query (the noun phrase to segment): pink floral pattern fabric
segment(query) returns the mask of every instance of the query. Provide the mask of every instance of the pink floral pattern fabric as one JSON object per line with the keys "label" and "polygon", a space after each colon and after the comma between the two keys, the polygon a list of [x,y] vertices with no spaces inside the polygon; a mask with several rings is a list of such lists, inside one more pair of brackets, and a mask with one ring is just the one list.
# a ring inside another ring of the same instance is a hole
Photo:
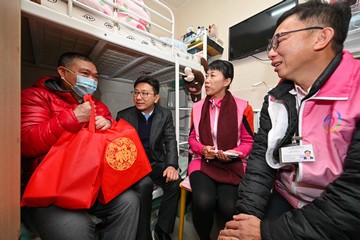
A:
{"label": "pink floral pattern fabric", "polygon": [[[136,3],[144,4],[142,0],[137,0],[135,4],[135,2],[131,0],[117,0],[116,4],[118,8],[114,8],[110,5],[106,4],[103,0],[78,0],[82,3],[101,12],[110,16],[115,16],[121,21],[126,23],[134,27],[145,31],[150,32],[151,26],[148,22],[151,20],[150,13],[146,9]],[[133,15],[136,14],[137,16]]]}

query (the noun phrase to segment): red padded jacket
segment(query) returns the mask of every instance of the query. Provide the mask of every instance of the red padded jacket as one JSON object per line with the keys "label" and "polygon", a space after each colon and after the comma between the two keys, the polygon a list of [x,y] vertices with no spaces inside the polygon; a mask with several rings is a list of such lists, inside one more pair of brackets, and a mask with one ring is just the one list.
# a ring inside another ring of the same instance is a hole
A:
{"label": "red padded jacket", "polygon": [[[27,181],[30,176],[41,160],[60,137],[64,131],[75,132],[79,131],[83,126],[74,115],[73,110],[80,103],[72,96],[70,92],[61,88],[59,84],[60,80],[56,77],[49,76],[45,76],[40,79],[30,88],[22,90],[21,95],[21,143],[22,165],[23,183]],[[96,108],[96,115],[100,115],[113,122],[113,119],[110,112],[105,104],[93,98]]]}

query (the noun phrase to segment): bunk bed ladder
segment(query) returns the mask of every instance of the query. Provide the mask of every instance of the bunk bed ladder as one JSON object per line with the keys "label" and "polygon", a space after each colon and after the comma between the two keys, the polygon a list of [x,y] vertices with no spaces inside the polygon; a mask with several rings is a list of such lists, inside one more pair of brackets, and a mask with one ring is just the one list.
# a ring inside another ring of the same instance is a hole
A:
{"label": "bunk bed ladder", "polygon": [[[174,113],[175,123],[175,129],[179,160],[179,166],[181,170],[180,174],[183,179],[187,176],[187,168],[189,160],[189,151],[188,138],[190,131],[191,122],[191,118],[192,102],[186,96],[185,98],[187,102],[184,103],[184,97],[180,95],[184,89],[180,85],[180,76],[184,74],[180,74],[180,65],[177,57],[175,63],[175,85],[173,91],[175,92],[173,109]],[[206,94],[203,86],[202,91],[202,98]],[[207,46],[203,46],[203,47],[206,53],[206,47]],[[205,54],[204,58],[206,59],[206,54]]]}

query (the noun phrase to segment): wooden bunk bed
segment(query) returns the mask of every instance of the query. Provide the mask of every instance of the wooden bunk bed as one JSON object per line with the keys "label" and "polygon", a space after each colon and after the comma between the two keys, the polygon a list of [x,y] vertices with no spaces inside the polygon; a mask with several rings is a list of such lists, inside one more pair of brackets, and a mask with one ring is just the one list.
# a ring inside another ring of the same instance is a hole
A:
{"label": "wooden bunk bed", "polygon": [[71,51],[80,52],[89,56],[94,62],[98,69],[102,81],[110,80],[132,84],[139,76],[146,74],[157,78],[161,84],[175,81],[175,123],[177,140],[179,144],[180,102],[179,104],[180,74],[185,66],[202,71],[199,58],[176,47],[177,43],[174,39],[175,20],[172,10],[158,0],[147,0],[153,8],[144,5],[142,0],[128,0],[150,12],[151,20],[146,19],[157,34],[157,36],[151,31],[142,30],[130,25],[118,18],[118,11],[129,15],[138,16],[119,5],[116,0],[101,0],[109,7],[114,9],[114,14],[106,14],[83,3],[91,0],[36,0],[36,2],[29,0],[21,0],[22,16],[22,64],[31,65],[56,70],[58,56],[64,52]]}

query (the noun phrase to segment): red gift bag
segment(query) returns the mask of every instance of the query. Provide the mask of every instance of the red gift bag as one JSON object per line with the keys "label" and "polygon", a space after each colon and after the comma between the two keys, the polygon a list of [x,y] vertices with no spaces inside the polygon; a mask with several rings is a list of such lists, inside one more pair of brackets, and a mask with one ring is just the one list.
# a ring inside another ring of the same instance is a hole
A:
{"label": "red gift bag", "polygon": [[109,131],[105,131],[107,146],[105,151],[105,155],[103,159],[103,164],[101,176],[101,189],[99,199],[103,204],[107,203],[115,197],[138,181],[149,173],[150,173],[152,169],[140,139],[136,130],[133,126],[124,120],[120,119]]}
{"label": "red gift bag", "polygon": [[[53,204],[57,206],[69,209],[75,209],[90,208],[98,197],[100,202],[105,204],[124,191],[146,175],[152,170],[141,141],[134,127],[123,120],[113,124],[111,128],[104,131],[95,131],[95,113],[92,100],[92,110],[88,128],[84,128],[77,133],[65,132],[50,150],[32,175],[24,193],[21,204],[22,206],[45,207]],[[87,95],[84,99],[91,100],[91,95]]]}
{"label": "red gift bag", "polygon": [[103,154],[106,146],[103,143],[104,135],[95,133],[95,111],[92,102],[92,113],[90,119],[89,126],[82,128],[78,133],[64,132],[58,140],[49,151],[32,175],[27,185],[21,202],[21,206],[41,207],[46,207],[53,204],[54,205],[68,209],[86,209],[91,207],[96,199],[100,188],[100,178],[98,177],[102,164]]}

